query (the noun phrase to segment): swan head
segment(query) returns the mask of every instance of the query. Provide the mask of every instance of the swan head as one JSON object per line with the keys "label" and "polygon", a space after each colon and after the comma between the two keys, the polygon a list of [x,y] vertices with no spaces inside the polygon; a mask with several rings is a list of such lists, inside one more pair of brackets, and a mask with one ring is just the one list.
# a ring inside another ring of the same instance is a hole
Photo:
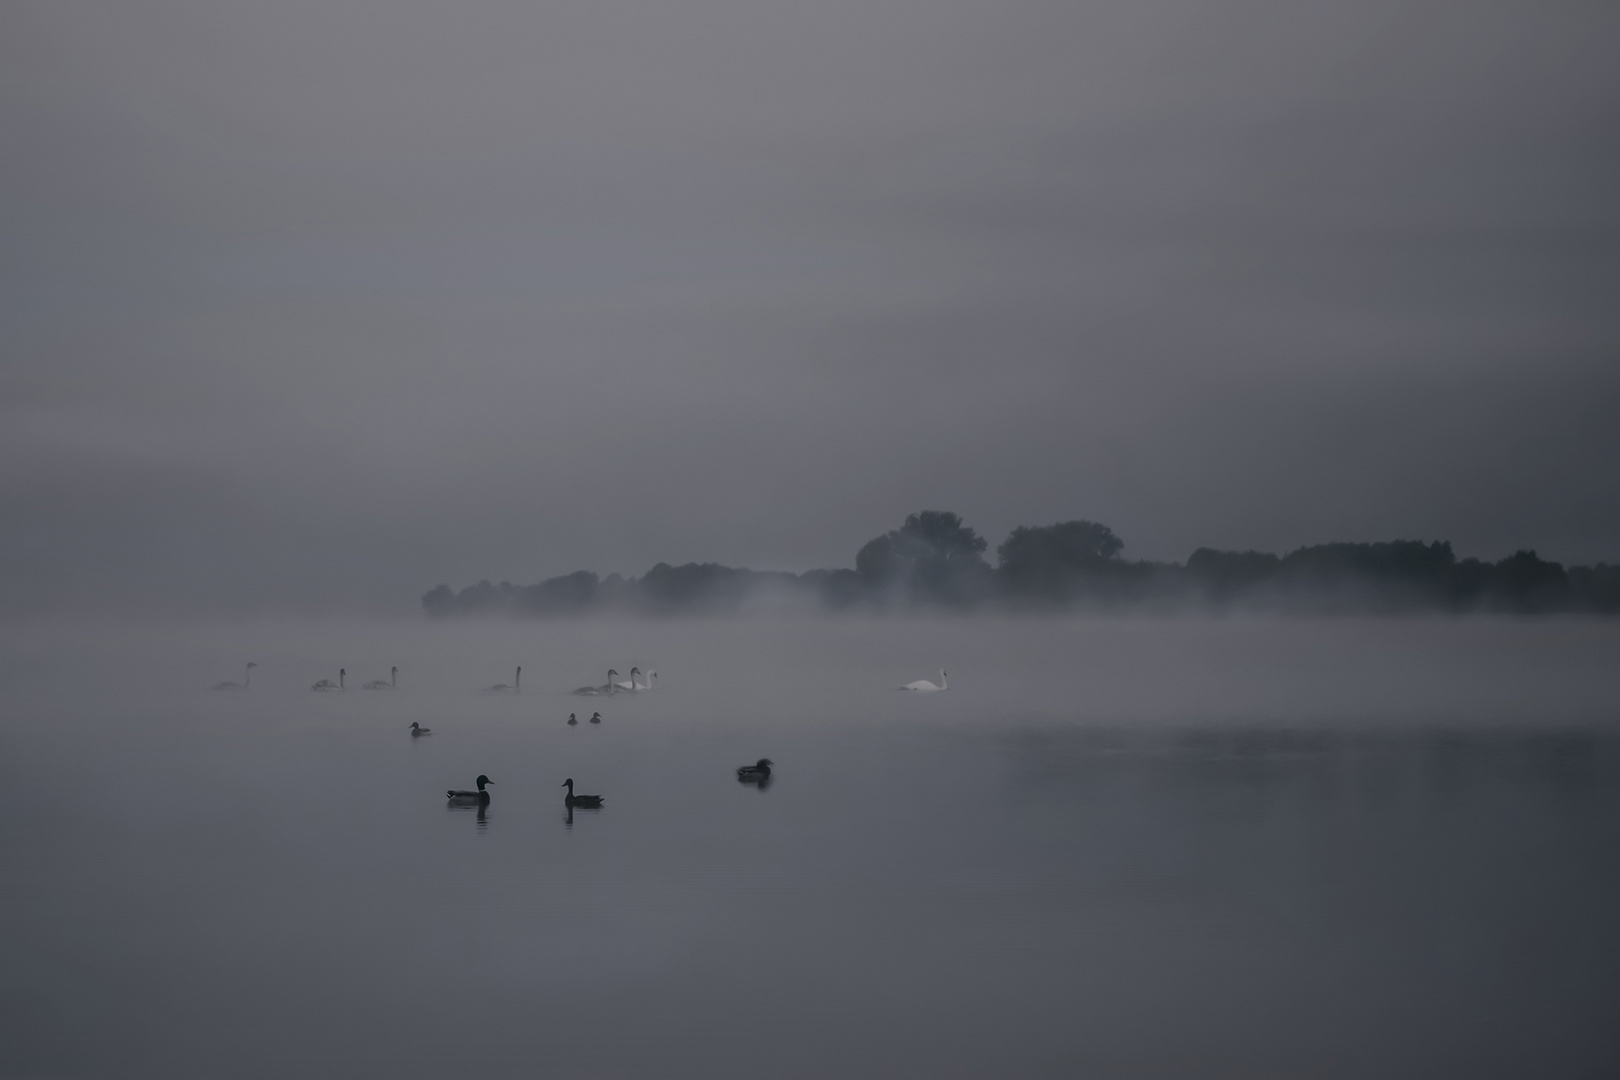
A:
{"label": "swan head", "polygon": [[391,668],[391,675],[397,675],[398,669],[396,665]]}
{"label": "swan head", "polygon": [[255,662],[248,662],[246,666],[248,669],[252,669],[258,666]]}
{"label": "swan head", "polygon": [[480,774],[476,780],[476,787],[482,792],[486,786],[493,783],[486,775]]}
{"label": "swan head", "polygon": [[610,678],[619,674],[619,672],[615,669],[610,668],[608,672]]}

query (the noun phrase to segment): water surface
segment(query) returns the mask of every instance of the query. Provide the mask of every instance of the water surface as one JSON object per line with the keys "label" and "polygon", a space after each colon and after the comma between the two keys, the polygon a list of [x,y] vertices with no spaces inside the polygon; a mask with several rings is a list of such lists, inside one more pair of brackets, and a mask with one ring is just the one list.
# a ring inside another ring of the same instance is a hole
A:
{"label": "water surface", "polygon": [[[1580,622],[864,621],[12,626],[0,640],[0,1076],[774,1076],[1427,1077],[1603,1076],[1620,1072],[1620,724],[1615,628]],[[633,664],[660,671],[653,693],[591,701],[566,692]],[[496,781],[488,808],[448,808],[442,793],[486,772]],[[608,806],[567,819],[559,785],[570,775]],[[767,791],[737,784],[733,769],[764,755],[778,763]],[[207,692],[250,658],[260,662],[248,694]],[[950,668],[948,693],[910,696],[893,687]],[[523,694],[477,695],[522,663]],[[339,696],[306,689],[342,666],[352,688]],[[353,690],[399,665],[397,693]]]}

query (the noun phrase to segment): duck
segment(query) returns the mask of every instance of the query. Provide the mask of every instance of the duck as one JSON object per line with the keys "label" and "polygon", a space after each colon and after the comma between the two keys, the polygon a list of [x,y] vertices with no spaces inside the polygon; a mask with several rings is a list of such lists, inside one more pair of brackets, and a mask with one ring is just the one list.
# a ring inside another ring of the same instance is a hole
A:
{"label": "duck", "polygon": [[364,688],[370,690],[392,690],[397,688],[397,676],[398,668],[396,666],[391,668],[391,673],[390,680],[385,681],[380,679],[372,680],[364,684]]}
{"label": "duck", "polygon": [[740,767],[736,770],[738,780],[747,783],[762,783],[769,780],[771,776],[772,761],[767,758],[761,758],[753,765],[747,765]]}
{"label": "duck", "polygon": [[412,722],[410,726],[410,731],[413,738],[432,734],[432,729],[427,727],[420,726],[418,722]]}
{"label": "duck", "polygon": [[565,797],[565,805],[569,808],[593,809],[600,808],[603,802],[603,797],[599,795],[576,795],[573,790],[574,782],[571,777],[561,785],[568,789],[568,793]]}
{"label": "duck", "polygon": [[250,689],[251,671],[258,666],[255,662],[247,662],[245,669],[245,677],[241,683],[226,681],[215,684],[210,688],[215,691],[234,691],[238,690],[245,691]]}
{"label": "duck", "polygon": [[948,689],[948,685],[946,681],[947,673],[944,669],[940,669],[940,681],[938,685],[926,680],[918,680],[904,685],[900,689],[918,692],[936,692]]}
{"label": "duck", "polygon": [[595,696],[614,693],[617,686],[616,682],[617,670],[609,668],[606,684],[598,686],[582,686],[571,692],[579,696]]}
{"label": "duck", "polygon": [[339,679],[336,683],[324,678],[311,685],[311,690],[319,692],[342,691],[346,689],[346,669],[340,668]]}
{"label": "duck", "polygon": [[481,803],[487,803],[492,796],[485,790],[486,786],[493,783],[486,775],[480,774],[475,781],[477,790],[460,790],[452,789],[447,791],[447,796],[451,802],[464,804]]}
{"label": "duck", "polygon": [[575,726],[578,722],[576,714],[571,712],[566,723],[570,726]]}
{"label": "duck", "polygon": [[589,722],[593,724],[599,724],[603,721],[600,712],[593,712],[592,716],[590,717]]}
{"label": "duck", "polygon": [[510,685],[504,683],[500,683],[484,688],[483,693],[491,693],[520,692],[522,666],[518,666],[515,672],[514,683]]}

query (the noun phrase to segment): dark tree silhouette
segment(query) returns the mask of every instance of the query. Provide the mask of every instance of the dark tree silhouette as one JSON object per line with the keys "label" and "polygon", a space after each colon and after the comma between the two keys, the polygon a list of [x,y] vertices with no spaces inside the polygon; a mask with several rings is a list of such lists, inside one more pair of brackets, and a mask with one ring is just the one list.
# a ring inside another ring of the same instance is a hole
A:
{"label": "dark tree silhouette", "polygon": [[835,610],[894,605],[966,609],[997,601],[1013,608],[1118,608],[1146,605],[1158,611],[1231,605],[1268,610],[1322,613],[1485,610],[1522,614],[1565,612],[1620,613],[1620,566],[1564,567],[1524,549],[1494,564],[1473,558],[1457,560],[1449,543],[1407,540],[1312,545],[1283,555],[1198,548],[1183,565],[1124,561],[1124,543],[1107,525],[1078,519],[1040,527],[1017,526],[997,550],[998,567],[992,571],[983,556],[988,544],[955,513],[924,510],[859,548],[855,569],[817,570],[801,574],[761,572],[712,564],[655,565],[641,579],[579,571],[527,586],[482,581],[457,591],[440,584],[421,597],[429,616],[474,614],[557,615],[609,610],[664,614],[738,610],[754,599]]}
{"label": "dark tree silhouette", "polygon": [[988,543],[954,513],[941,511],[925,511],[909,515],[901,527],[869,542],[857,553],[856,570],[863,583],[879,601],[968,605],[989,597],[992,587],[988,565],[982,557]]}
{"label": "dark tree silhouette", "polygon": [[1199,548],[1188,559],[1186,570],[1191,581],[1204,589],[1208,598],[1217,602],[1225,602],[1254,591],[1272,580],[1279,571],[1281,560],[1277,555],[1250,550],[1238,552]]}
{"label": "dark tree silhouette", "polygon": [[1125,544],[1108,526],[1085,520],[1074,520],[1041,527],[1017,527],[997,549],[999,581],[1003,592],[1019,604],[1063,605],[1085,596],[1098,600],[1117,600],[1140,584],[1141,570],[1117,559]]}
{"label": "dark tree silhouette", "polygon": [[1495,565],[1486,593],[1488,605],[1496,609],[1524,613],[1557,609],[1568,605],[1568,575],[1561,564],[1542,560],[1534,550],[1521,550]]}

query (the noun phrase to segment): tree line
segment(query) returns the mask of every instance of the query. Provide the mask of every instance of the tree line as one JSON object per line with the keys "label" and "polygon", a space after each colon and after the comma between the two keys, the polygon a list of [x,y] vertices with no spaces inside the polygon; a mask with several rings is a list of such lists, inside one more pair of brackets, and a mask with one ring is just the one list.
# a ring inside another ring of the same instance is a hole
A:
{"label": "tree line", "polygon": [[484,581],[457,591],[440,584],[421,598],[428,615],[498,614],[550,616],[609,611],[654,614],[732,612],[779,607],[835,611],[979,611],[1142,610],[1167,612],[1203,609],[1310,614],[1445,613],[1620,613],[1620,565],[1564,566],[1524,549],[1495,563],[1456,556],[1449,542],[1404,540],[1370,543],[1332,543],[1302,547],[1285,555],[1199,548],[1184,563],[1125,560],[1123,542],[1107,525],[1081,520],[1015,528],[996,549],[994,566],[986,557],[988,542],[953,512],[925,511],[909,515],[901,526],[868,541],[856,552],[854,568],[767,573],[709,563],[657,564],[638,578],[579,571],[526,586]]}

